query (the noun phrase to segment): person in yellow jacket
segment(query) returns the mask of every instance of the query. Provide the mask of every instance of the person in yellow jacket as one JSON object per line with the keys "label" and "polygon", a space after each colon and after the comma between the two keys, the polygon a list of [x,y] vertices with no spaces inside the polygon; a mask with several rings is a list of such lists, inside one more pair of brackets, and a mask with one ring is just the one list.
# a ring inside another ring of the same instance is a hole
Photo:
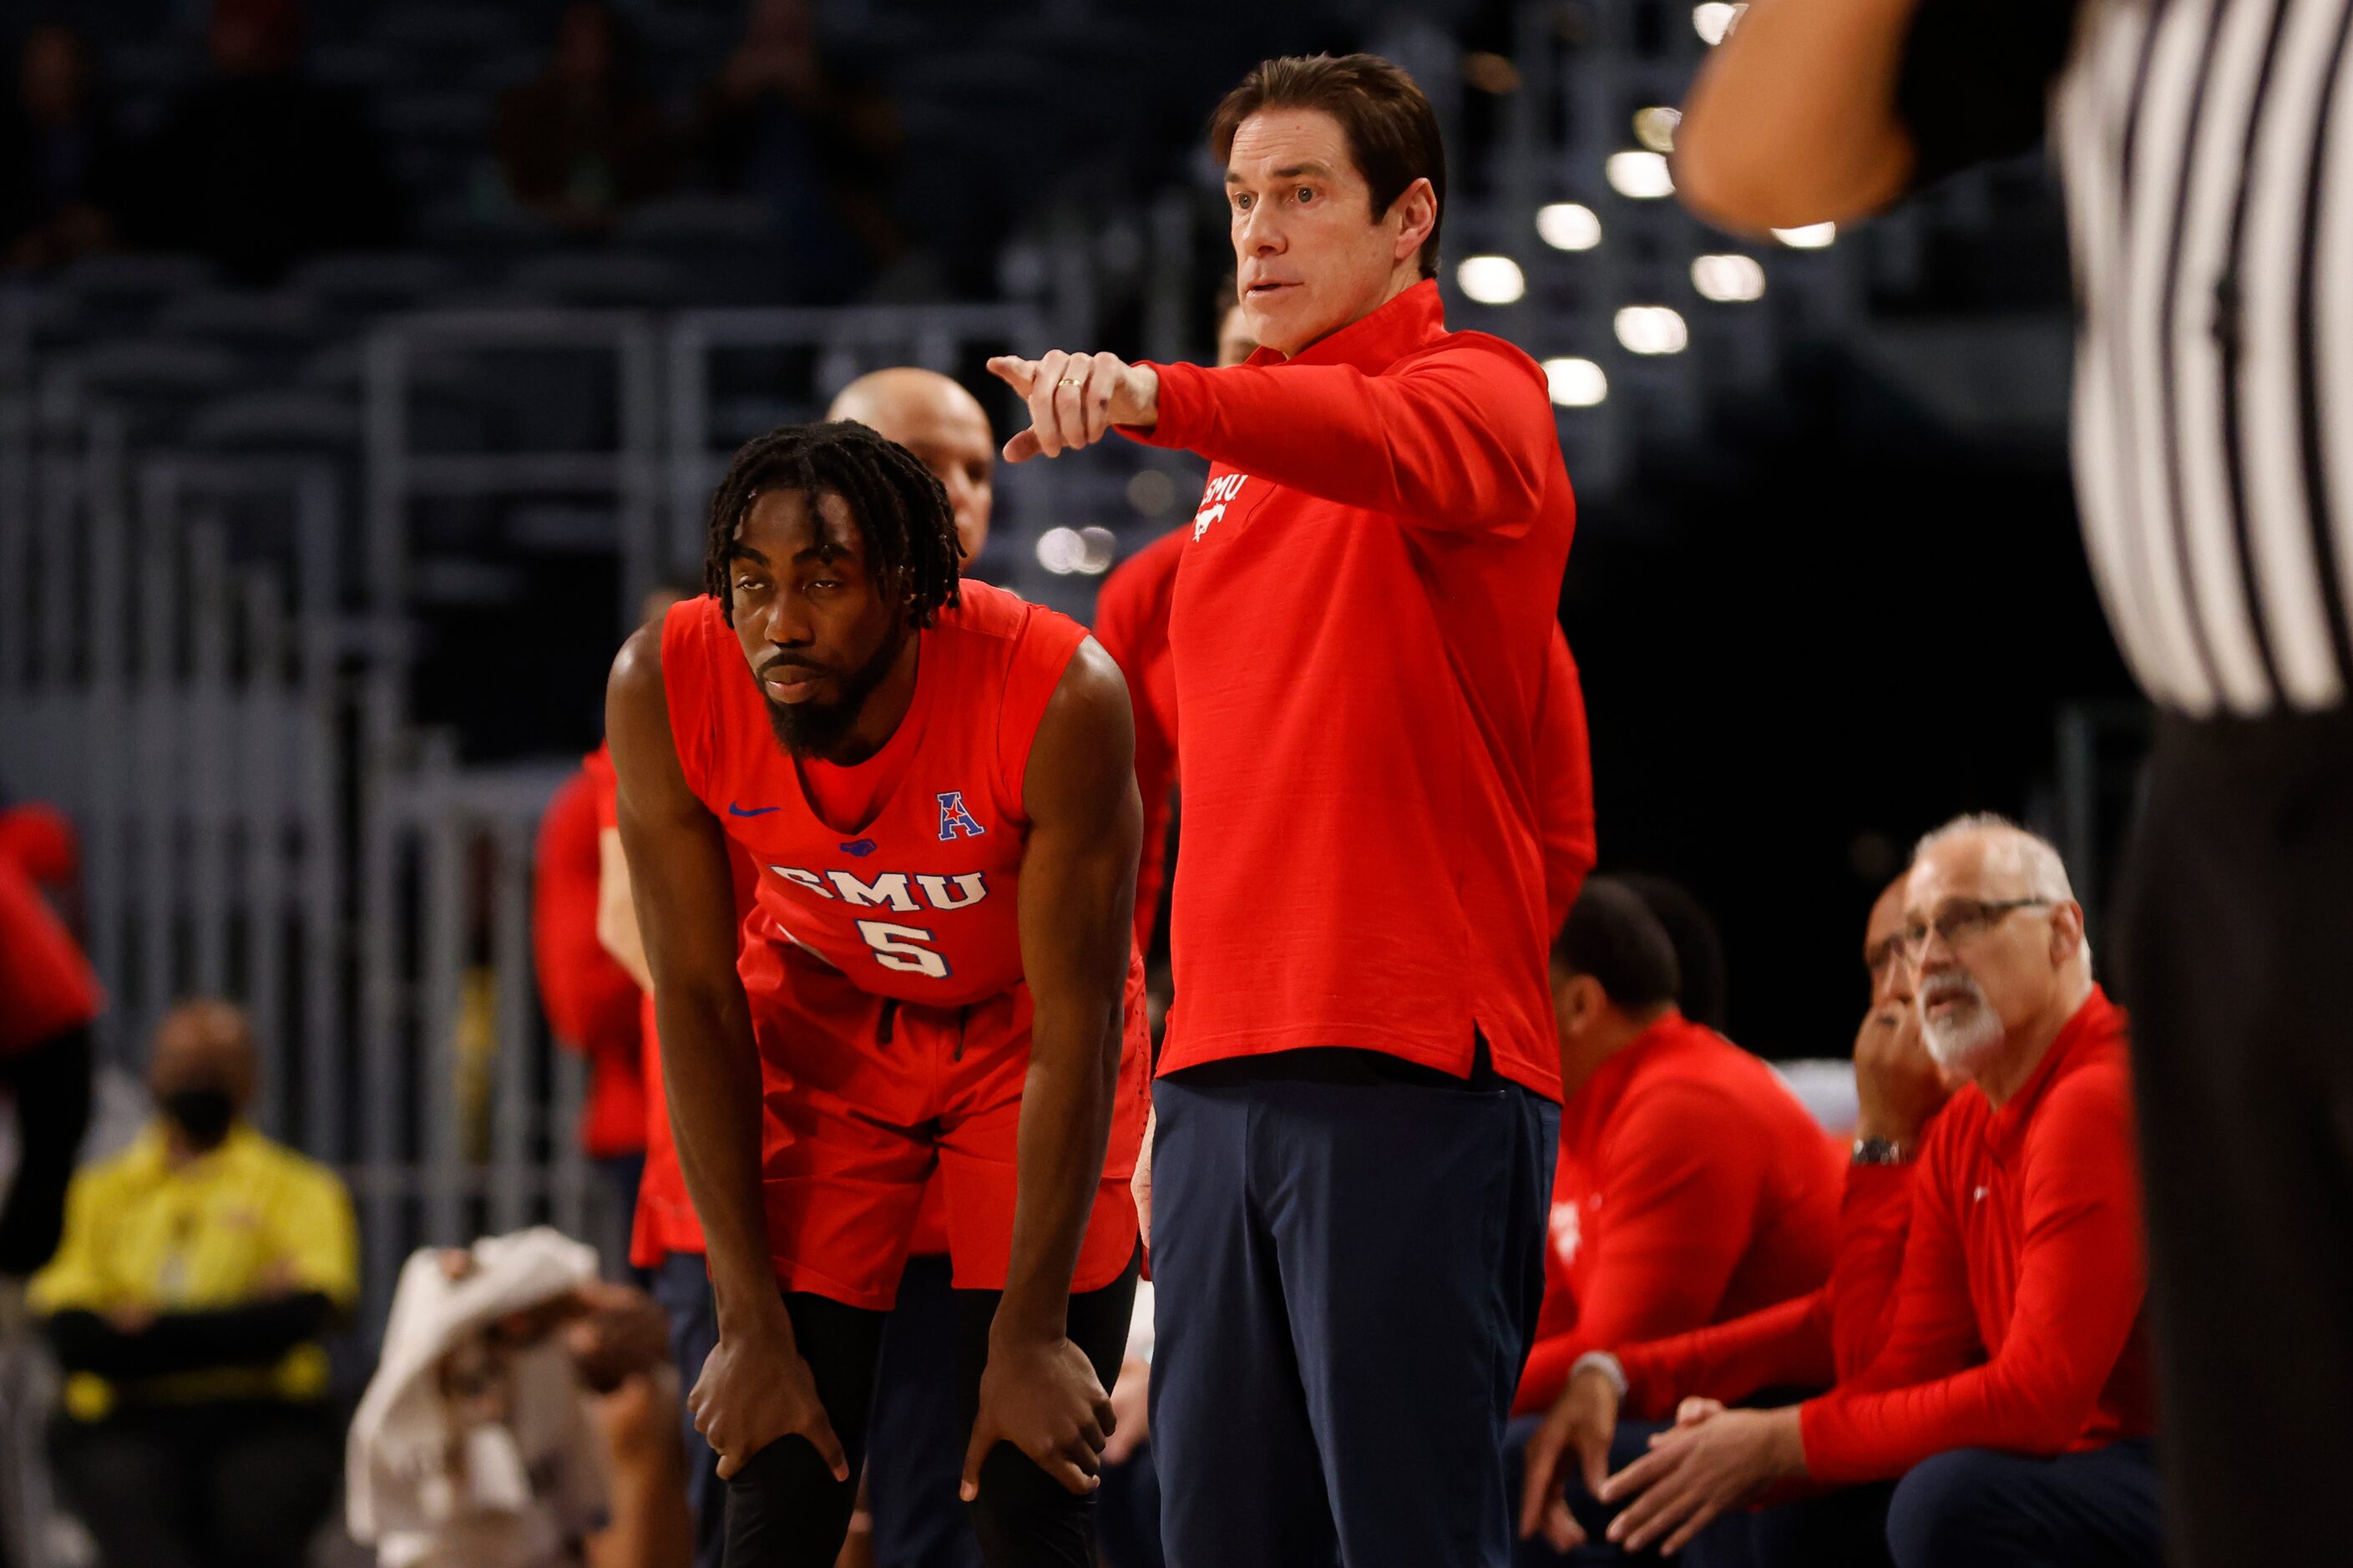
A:
{"label": "person in yellow jacket", "polygon": [[161,1115],[124,1153],[77,1173],[68,1194],[63,1239],[55,1258],[33,1279],[27,1294],[66,1373],[62,1409],[51,1431],[58,1490],[96,1540],[108,1568],[206,1568],[214,1563],[297,1568],[333,1500],[342,1448],[322,1338],[349,1314],[358,1292],[355,1224],[348,1191],[333,1172],[269,1141],[245,1122],[258,1066],[248,1019],[233,1004],[203,998],[176,1005],[159,1026],[147,1079]]}

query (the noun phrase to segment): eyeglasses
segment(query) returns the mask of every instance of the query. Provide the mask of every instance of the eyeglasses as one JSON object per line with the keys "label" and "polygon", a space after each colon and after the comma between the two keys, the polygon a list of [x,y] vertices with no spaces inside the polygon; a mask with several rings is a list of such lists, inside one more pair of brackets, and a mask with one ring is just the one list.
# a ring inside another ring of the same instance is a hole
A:
{"label": "eyeglasses", "polygon": [[1900,934],[1904,951],[1915,962],[1926,952],[1931,931],[1951,947],[1986,933],[2006,915],[2021,909],[2052,906],[2053,900],[2038,897],[1993,901],[1957,900],[1947,902],[1928,922],[1908,924]]}

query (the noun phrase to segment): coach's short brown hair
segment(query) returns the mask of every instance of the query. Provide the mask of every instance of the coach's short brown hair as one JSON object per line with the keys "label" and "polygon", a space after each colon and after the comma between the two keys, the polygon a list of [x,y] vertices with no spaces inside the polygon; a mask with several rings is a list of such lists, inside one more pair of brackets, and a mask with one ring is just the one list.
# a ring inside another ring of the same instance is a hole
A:
{"label": "coach's short brown hair", "polygon": [[1425,279],[1437,276],[1446,185],[1444,149],[1437,118],[1426,96],[1405,70],[1378,56],[1353,54],[1345,56],[1288,57],[1261,62],[1218,106],[1209,121],[1209,143],[1220,167],[1227,163],[1237,131],[1248,117],[1265,109],[1311,109],[1331,115],[1343,129],[1352,158],[1369,186],[1373,221],[1378,221],[1419,177],[1430,180],[1439,213],[1419,255],[1419,270]]}

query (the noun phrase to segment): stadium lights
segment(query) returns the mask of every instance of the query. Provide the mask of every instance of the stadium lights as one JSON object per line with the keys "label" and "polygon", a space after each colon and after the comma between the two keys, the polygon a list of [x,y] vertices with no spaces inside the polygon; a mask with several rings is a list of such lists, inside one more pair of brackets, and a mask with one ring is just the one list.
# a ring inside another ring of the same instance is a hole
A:
{"label": "stadium lights", "polygon": [[1538,236],[1548,247],[1566,251],[1585,251],[1596,247],[1601,241],[1601,226],[1597,215],[1590,208],[1577,203],[1563,202],[1547,205],[1538,209],[1535,220]]}
{"label": "stadium lights", "polygon": [[1108,571],[1116,554],[1116,536],[1109,530],[1096,525],[1079,530],[1064,527],[1050,528],[1038,538],[1036,555],[1043,569],[1056,575],[1099,575]]}
{"label": "stadium lights", "polygon": [[1720,0],[1709,0],[1694,7],[1693,21],[1694,30],[1704,42],[1711,47],[1720,44],[1746,8],[1744,5],[1724,3]]}
{"label": "stadium lights", "polygon": [[1799,249],[1819,249],[1828,247],[1836,237],[1836,226],[1831,221],[1793,228],[1771,230],[1773,237],[1786,247]]}
{"label": "stadium lights", "polygon": [[1711,254],[1696,257],[1692,263],[1691,275],[1694,288],[1704,299],[1717,302],[1745,302],[1760,299],[1766,288],[1766,275],[1760,263],[1751,257],[1738,254]]}
{"label": "stadium lights", "polygon": [[1662,306],[1628,306],[1618,310],[1614,319],[1615,332],[1620,343],[1630,353],[1645,355],[1662,355],[1682,352],[1689,342],[1688,328],[1683,317],[1672,309]]}
{"label": "stadium lights", "polygon": [[1681,120],[1680,110],[1671,107],[1652,106],[1639,110],[1632,117],[1632,130],[1638,142],[1652,152],[1664,154],[1672,152],[1675,132]]}
{"label": "stadium lights", "polygon": [[1575,357],[1557,357],[1542,362],[1551,403],[1563,407],[1591,407],[1604,401],[1608,394],[1608,382],[1602,368],[1592,360]]}
{"label": "stadium lights", "polygon": [[1609,184],[1620,195],[1632,199],[1658,199],[1671,195],[1674,188],[1666,158],[1656,152],[1630,150],[1610,153],[1604,168]]}
{"label": "stadium lights", "polygon": [[1508,305],[1520,300],[1525,293],[1525,277],[1518,264],[1509,257],[1499,255],[1478,255],[1466,258],[1458,265],[1457,282],[1465,296],[1477,303],[1491,305]]}

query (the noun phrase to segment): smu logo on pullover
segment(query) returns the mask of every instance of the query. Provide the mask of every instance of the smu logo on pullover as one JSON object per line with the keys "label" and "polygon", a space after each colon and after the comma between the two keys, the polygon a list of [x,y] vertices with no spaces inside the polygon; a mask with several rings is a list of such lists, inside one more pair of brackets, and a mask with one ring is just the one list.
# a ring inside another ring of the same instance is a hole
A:
{"label": "smu logo on pullover", "polygon": [[1192,537],[1196,541],[1200,540],[1213,523],[1220,521],[1251,476],[1243,473],[1229,472],[1212,477],[1205,489],[1204,497],[1194,520]]}

